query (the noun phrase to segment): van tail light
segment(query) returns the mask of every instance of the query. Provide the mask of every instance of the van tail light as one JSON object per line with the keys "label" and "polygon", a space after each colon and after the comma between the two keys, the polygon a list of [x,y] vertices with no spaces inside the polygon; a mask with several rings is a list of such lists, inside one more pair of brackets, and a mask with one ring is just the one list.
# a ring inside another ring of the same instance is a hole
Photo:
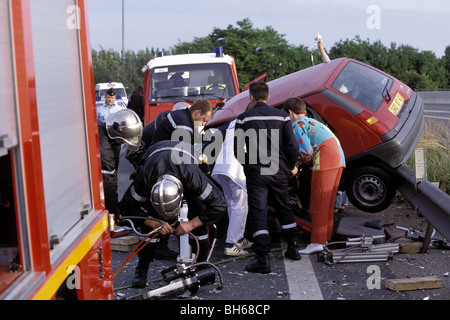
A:
{"label": "van tail light", "polygon": [[368,112],[364,110],[364,111],[357,115],[357,117],[366,122],[371,128],[373,130],[381,136],[389,132],[389,128],[381,121],[377,118]]}

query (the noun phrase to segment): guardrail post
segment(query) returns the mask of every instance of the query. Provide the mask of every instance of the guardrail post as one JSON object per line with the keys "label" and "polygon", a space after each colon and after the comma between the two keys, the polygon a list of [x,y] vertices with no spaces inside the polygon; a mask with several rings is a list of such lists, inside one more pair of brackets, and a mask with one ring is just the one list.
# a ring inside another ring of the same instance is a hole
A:
{"label": "guardrail post", "polygon": [[423,148],[416,148],[415,151],[415,157],[416,177],[416,185],[422,181],[427,179],[426,157],[426,150]]}
{"label": "guardrail post", "polygon": [[[426,153],[426,148],[416,148],[415,150],[416,184],[416,190],[418,184],[422,181],[427,180]],[[434,229],[431,223],[428,222],[428,224],[424,240],[422,245],[421,252],[423,253],[427,253],[432,234]],[[416,210],[417,212],[417,207]]]}

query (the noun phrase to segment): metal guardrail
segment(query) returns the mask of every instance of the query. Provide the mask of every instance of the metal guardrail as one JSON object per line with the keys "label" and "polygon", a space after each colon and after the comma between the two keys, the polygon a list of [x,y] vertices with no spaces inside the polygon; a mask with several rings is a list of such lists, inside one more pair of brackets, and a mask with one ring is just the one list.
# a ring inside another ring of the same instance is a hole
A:
{"label": "metal guardrail", "polygon": [[444,192],[427,180],[424,180],[416,183],[416,172],[404,165],[398,168],[397,171],[400,181],[398,189],[402,194],[433,226],[445,239],[450,240],[450,196]]}

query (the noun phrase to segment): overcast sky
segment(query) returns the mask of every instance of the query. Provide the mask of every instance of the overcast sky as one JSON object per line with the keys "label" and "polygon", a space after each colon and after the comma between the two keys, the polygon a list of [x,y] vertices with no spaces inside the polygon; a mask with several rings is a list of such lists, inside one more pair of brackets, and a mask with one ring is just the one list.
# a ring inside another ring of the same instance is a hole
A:
{"label": "overcast sky", "polygon": [[[391,43],[411,45],[421,51],[431,50],[439,57],[443,56],[445,47],[450,45],[450,0],[302,0],[125,0],[125,49],[136,51],[147,48],[168,49],[179,42],[191,42],[196,37],[204,37],[211,33],[215,27],[225,29],[229,24],[236,26],[236,22],[248,18],[253,22],[253,27],[263,29],[267,26],[271,26],[291,44],[297,46],[301,44],[311,48],[315,45],[313,40],[318,31],[322,35],[326,49],[342,39],[353,39],[357,34],[364,40],[368,39],[372,42],[379,40],[388,47]],[[101,48],[122,51],[122,0],[88,0],[88,11],[92,48],[97,50]]]}

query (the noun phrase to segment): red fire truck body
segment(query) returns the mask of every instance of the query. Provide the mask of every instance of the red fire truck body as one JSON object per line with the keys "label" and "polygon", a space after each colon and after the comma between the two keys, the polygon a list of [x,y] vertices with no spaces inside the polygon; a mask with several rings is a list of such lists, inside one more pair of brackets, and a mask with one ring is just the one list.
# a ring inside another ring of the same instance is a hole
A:
{"label": "red fire truck body", "polygon": [[88,24],[86,0],[44,0],[40,1],[20,0],[0,0],[0,91],[2,98],[0,124],[0,299],[37,299],[114,299],[108,212],[104,208],[104,201],[95,102],[93,71]]}

